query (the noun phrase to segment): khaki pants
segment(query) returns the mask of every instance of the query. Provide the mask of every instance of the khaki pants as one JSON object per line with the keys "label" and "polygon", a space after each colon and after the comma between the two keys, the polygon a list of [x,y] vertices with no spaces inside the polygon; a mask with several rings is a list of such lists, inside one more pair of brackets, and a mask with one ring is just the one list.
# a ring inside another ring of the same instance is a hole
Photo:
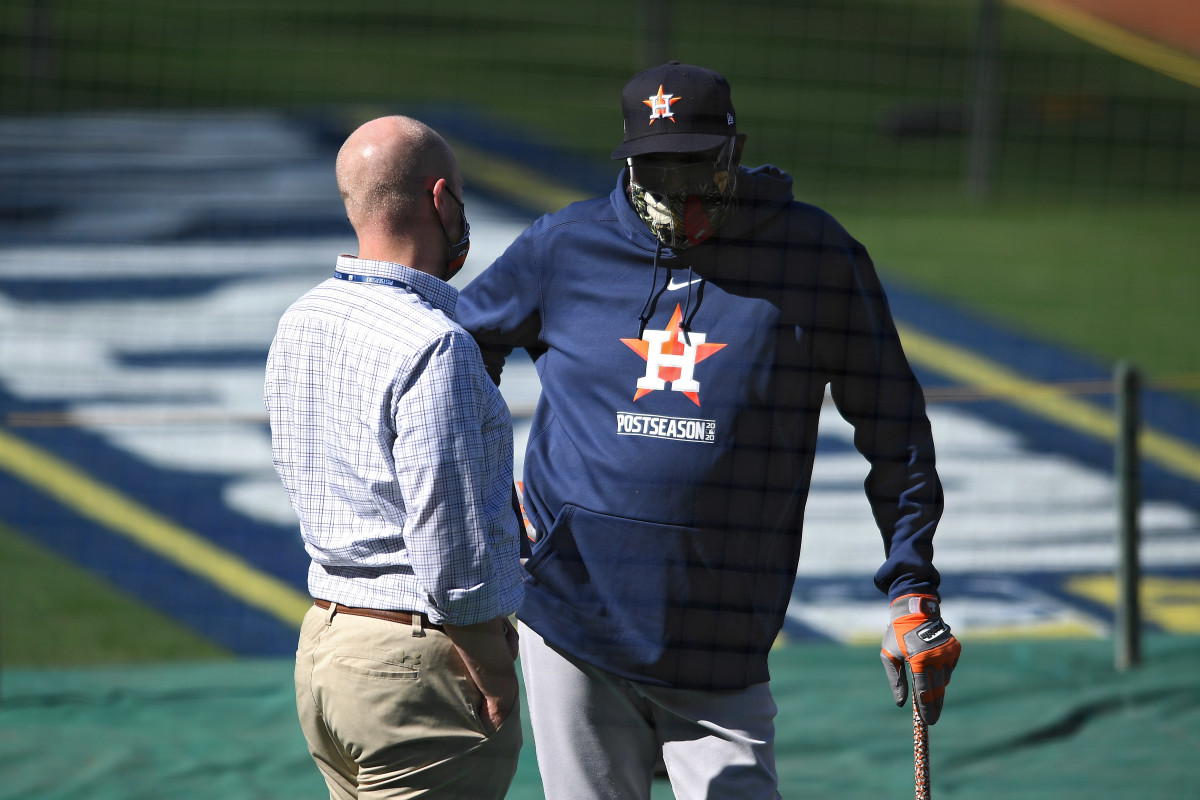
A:
{"label": "khaki pants", "polygon": [[487,736],[477,713],[483,698],[449,638],[440,631],[422,627],[419,618],[411,625],[343,614],[313,606],[305,616],[301,630],[295,670],[298,717],[311,754],[322,773],[333,800],[381,800],[385,798],[503,798],[514,776],[522,740],[519,701],[496,733]]}

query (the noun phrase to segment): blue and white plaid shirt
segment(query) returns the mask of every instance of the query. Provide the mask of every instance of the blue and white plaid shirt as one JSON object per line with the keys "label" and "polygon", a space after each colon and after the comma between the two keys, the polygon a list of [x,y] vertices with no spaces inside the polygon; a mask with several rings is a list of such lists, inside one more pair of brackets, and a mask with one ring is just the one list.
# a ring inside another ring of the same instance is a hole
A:
{"label": "blue and white plaid shirt", "polygon": [[510,416],[503,397],[485,372],[475,341],[453,320],[458,291],[441,280],[399,264],[339,256],[335,276],[309,291],[285,312],[273,342],[266,367],[265,402],[270,415],[274,463],[298,517],[305,546],[312,559],[307,582],[313,597],[358,607],[425,612],[432,623],[472,624],[515,612],[522,599],[518,526],[511,502],[513,448]]}

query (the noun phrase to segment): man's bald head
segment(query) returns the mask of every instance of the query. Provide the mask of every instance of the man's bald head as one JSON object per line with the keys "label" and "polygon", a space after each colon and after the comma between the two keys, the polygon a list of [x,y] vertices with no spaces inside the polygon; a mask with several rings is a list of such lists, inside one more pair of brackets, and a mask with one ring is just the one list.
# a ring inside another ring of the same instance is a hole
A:
{"label": "man's bald head", "polygon": [[457,190],[460,181],[456,160],[450,147],[437,132],[417,120],[401,116],[389,116],[367,122],[352,133],[339,152],[336,164],[336,179],[352,226],[360,233],[367,228],[397,232],[409,225],[422,206],[424,193],[431,188],[438,178],[446,178]]}

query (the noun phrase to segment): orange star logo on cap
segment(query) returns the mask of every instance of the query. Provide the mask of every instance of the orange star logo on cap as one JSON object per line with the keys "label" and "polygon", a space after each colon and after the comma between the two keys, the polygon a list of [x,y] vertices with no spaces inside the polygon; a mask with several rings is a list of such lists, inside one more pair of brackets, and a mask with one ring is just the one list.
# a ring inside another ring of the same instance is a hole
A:
{"label": "orange star logo on cap", "polygon": [[682,98],[676,97],[672,94],[664,94],[663,85],[660,84],[657,95],[653,95],[641,102],[650,107],[650,124],[652,124],[658,119],[670,119],[674,124],[675,120],[671,110],[671,106]]}

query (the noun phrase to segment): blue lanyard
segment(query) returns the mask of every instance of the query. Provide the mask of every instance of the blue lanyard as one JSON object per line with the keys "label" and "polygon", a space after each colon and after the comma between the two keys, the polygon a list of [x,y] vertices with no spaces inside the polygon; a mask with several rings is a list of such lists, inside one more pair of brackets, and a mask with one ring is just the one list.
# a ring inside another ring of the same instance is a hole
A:
{"label": "blue lanyard", "polygon": [[351,273],[345,273],[335,269],[333,274],[335,278],[342,280],[387,286],[412,291],[412,287],[408,283],[395,279],[384,277],[360,275]]}

